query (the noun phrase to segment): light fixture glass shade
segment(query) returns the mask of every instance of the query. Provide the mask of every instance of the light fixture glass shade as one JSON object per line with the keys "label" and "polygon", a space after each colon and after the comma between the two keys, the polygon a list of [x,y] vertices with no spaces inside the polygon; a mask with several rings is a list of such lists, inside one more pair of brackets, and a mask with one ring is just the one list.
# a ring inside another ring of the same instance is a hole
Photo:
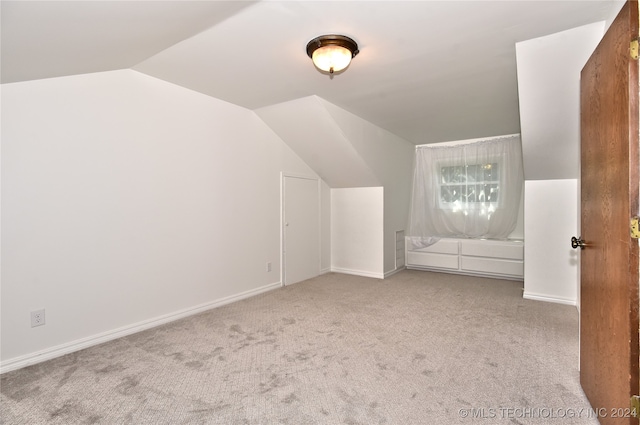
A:
{"label": "light fixture glass shade", "polygon": [[333,73],[334,72],[339,72],[346,68],[350,63],[352,58],[352,52],[345,47],[334,45],[329,45],[317,49],[313,52],[312,59],[315,66],[322,71]]}
{"label": "light fixture glass shade", "polygon": [[352,39],[344,35],[332,34],[319,36],[308,42],[306,50],[307,54],[312,60],[317,69],[324,72],[328,72],[332,76],[348,67],[352,58],[356,56],[359,52],[357,43]]}

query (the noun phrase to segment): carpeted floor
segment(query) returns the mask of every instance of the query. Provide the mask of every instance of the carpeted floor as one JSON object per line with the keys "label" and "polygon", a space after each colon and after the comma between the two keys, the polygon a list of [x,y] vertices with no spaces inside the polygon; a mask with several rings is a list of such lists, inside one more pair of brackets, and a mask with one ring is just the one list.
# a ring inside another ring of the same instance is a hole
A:
{"label": "carpeted floor", "polygon": [[198,315],[1,376],[0,416],[3,424],[265,424],[399,424],[598,424],[578,383],[578,315],[575,307],[522,299],[522,284],[516,282],[405,270],[383,281],[332,273],[219,308]]}

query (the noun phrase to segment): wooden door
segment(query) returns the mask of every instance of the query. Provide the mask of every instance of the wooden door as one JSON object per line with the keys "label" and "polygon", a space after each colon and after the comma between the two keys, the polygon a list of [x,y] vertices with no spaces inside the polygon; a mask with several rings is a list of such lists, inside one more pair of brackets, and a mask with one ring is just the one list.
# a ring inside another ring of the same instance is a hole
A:
{"label": "wooden door", "polygon": [[289,176],[283,176],[284,191],[283,208],[283,227],[284,231],[283,238],[283,284],[288,285],[320,275],[320,227],[319,204],[319,180],[310,178]]}
{"label": "wooden door", "polygon": [[637,424],[638,420],[628,414],[631,395],[638,393],[639,352],[638,347],[638,241],[630,237],[630,218],[638,214],[638,90],[638,62],[630,57],[630,42],[638,37],[638,1],[627,2],[583,69],[581,75],[581,231],[585,246],[580,255],[581,273],[580,320],[580,378],[581,384],[593,408],[600,409],[600,424]]}

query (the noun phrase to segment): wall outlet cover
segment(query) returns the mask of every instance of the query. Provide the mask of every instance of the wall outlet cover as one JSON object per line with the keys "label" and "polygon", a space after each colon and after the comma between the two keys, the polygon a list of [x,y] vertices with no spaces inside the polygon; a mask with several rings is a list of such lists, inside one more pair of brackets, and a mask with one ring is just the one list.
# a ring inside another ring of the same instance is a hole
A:
{"label": "wall outlet cover", "polygon": [[31,327],[35,327],[45,325],[45,311],[46,310],[42,309],[40,310],[32,311],[31,314]]}

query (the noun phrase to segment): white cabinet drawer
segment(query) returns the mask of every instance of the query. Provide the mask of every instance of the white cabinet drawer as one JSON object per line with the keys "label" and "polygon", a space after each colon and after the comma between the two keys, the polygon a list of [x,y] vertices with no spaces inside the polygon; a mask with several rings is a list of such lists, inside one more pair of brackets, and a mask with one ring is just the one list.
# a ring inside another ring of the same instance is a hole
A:
{"label": "white cabinet drawer", "polygon": [[514,242],[463,240],[461,243],[461,255],[483,257],[498,258],[518,260],[524,260],[524,249],[522,243]]}
{"label": "white cabinet drawer", "polygon": [[408,268],[422,269],[471,275],[495,277],[509,279],[522,280],[524,273],[524,241],[490,240],[482,240],[445,238],[430,246],[417,250],[407,249],[406,258],[406,264]]}
{"label": "white cabinet drawer", "polygon": [[435,253],[412,251],[407,252],[407,260],[408,264],[418,266],[440,268],[458,270],[459,266],[459,259],[458,255],[451,255]]}
{"label": "white cabinet drawer", "polygon": [[522,277],[524,274],[524,266],[522,261],[513,261],[497,259],[474,257],[462,257],[461,259],[461,270],[465,271],[495,274],[500,275],[506,275]]}

